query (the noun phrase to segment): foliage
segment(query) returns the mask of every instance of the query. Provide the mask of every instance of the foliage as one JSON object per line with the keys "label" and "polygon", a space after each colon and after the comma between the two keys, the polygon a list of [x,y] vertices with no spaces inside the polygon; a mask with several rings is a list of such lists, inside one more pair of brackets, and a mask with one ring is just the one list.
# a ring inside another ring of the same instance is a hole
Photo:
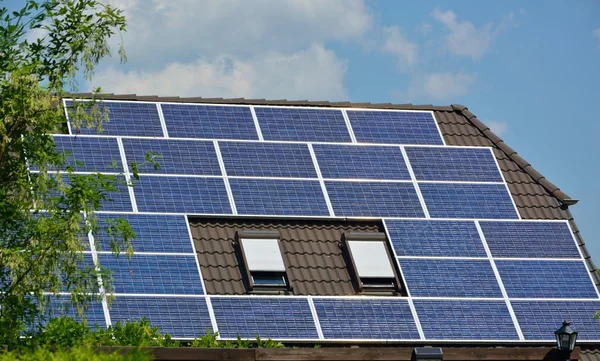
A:
{"label": "foliage", "polygon": [[0,353],[0,361],[148,361],[152,359],[143,351],[138,349],[134,349],[127,353],[123,354],[116,352],[108,354],[97,352],[87,347],[77,347],[66,350],[53,350],[46,348],[39,348],[31,350],[21,350],[3,353]]}
{"label": "foliage", "polygon": [[[65,86],[76,87],[76,77],[79,71],[89,80],[96,65],[103,57],[110,55],[109,40],[114,34],[125,30],[125,20],[120,11],[97,0],[27,0],[21,10],[9,11],[0,1],[0,344],[10,348],[20,343],[22,335],[45,315],[49,300],[48,294],[68,293],[77,313],[82,316],[88,303],[99,296],[98,278],[106,274],[101,267],[84,263],[82,252],[87,233],[97,230],[99,226],[94,214],[112,194],[124,186],[120,177],[99,174],[73,175],[73,167],[62,153],[56,151],[51,133],[64,127],[67,118],[58,105]],[[71,112],[75,128],[82,126],[101,128],[108,115],[94,101],[77,105]],[[131,232],[126,223],[108,225],[119,244],[110,249],[128,248]],[[104,291],[111,292],[109,277],[103,280]],[[119,53],[123,61],[125,56],[120,47]]]}
{"label": "foliage", "polygon": [[123,323],[119,322],[107,329],[97,329],[85,336],[85,343],[94,346],[172,346],[175,342],[171,340],[171,336],[168,334],[163,335],[160,331],[158,327],[151,326],[148,320],[143,318],[139,321],[132,321]]}
{"label": "foliage", "polygon": [[238,336],[236,341],[231,341],[227,340],[223,341],[218,340],[218,332],[213,334],[207,329],[205,334],[194,339],[191,344],[192,347],[213,348],[278,348],[284,348],[283,343],[269,339],[264,341],[258,336],[256,337],[256,341],[245,340]]}

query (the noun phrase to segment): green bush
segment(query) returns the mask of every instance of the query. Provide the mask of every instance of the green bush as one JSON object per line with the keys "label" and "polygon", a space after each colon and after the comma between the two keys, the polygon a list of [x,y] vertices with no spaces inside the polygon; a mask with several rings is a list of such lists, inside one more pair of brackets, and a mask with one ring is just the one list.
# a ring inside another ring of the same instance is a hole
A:
{"label": "green bush", "polygon": [[107,329],[97,329],[87,335],[86,340],[86,344],[93,346],[176,346],[179,344],[172,340],[169,334],[162,334],[159,328],[151,325],[147,319],[143,318],[139,321],[132,321],[123,323],[118,322]]}
{"label": "green bush", "polygon": [[79,346],[83,345],[86,338],[89,334],[90,330],[86,324],[81,323],[70,317],[63,316],[56,318],[50,319],[46,325],[33,339],[34,344],[61,348]]}
{"label": "green bush", "polygon": [[0,353],[0,361],[147,361],[151,360],[150,356],[145,353],[141,350],[135,349],[126,354],[112,353],[111,354],[99,353],[88,347],[77,347],[66,350],[51,350],[47,348],[39,348],[32,350],[23,349],[16,351]]}

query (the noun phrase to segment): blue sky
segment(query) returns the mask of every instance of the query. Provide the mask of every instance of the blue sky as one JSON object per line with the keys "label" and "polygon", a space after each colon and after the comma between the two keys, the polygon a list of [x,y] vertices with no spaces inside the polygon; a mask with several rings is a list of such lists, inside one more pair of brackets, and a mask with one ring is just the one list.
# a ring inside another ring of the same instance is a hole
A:
{"label": "blue sky", "polygon": [[129,20],[129,31],[122,36],[130,60],[124,66],[113,60],[103,62],[92,84],[82,84],[82,91],[99,85],[106,92],[190,96],[308,99],[407,103],[464,104],[546,177],[572,197],[581,201],[571,209],[593,256],[600,265],[600,187],[595,183],[600,177],[600,153],[597,149],[600,131],[597,107],[600,102],[600,2],[593,0],[553,1],[372,1],[348,0],[314,1],[280,1],[110,0],[124,9]]}

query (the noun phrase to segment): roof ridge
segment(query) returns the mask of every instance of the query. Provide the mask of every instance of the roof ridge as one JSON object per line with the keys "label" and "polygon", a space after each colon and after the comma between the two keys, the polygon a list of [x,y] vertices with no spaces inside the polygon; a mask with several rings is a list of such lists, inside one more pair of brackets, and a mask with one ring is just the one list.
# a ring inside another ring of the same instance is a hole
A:
{"label": "roof ridge", "polygon": [[549,194],[550,194],[556,198],[564,205],[571,205],[577,202],[570,197],[557,186],[545,178],[542,174],[532,167],[530,163],[523,158],[514,150],[509,146],[499,137],[491,131],[492,130],[476,117],[466,106],[459,104],[452,104],[451,106],[454,111],[461,114],[477,128],[487,138],[500,150],[503,152],[535,181],[547,190]]}

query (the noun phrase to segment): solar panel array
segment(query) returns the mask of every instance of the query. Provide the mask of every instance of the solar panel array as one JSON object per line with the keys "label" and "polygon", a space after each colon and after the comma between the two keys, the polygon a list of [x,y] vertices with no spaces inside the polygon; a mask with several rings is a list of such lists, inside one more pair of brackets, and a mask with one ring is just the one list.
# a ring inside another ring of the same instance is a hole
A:
{"label": "solar panel array", "polygon": [[[600,306],[600,299],[566,221],[521,221],[491,148],[446,146],[431,112],[327,109],[295,107],[180,104],[106,101],[100,105],[108,109],[110,120],[99,135],[86,128],[80,135],[55,135],[58,146],[85,164],[73,163],[75,172],[125,173],[126,180],[132,180],[130,162],[138,163],[139,182],[115,196],[118,202],[107,203],[98,216],[102,226],[124,217],[135,231],[133,259],[111,255],[108,233],[94,234],[87,252],[113,272],[115,298],[110,308],[104,304],[104,325],[144,317],[176,338],[194,338],[207,330],[219,332],[221,338],[271,338],[283,340],[373,340],[552,341],[562,318],[570,318],[587,340],[600,340],[600,332],[592,315]],[[375,218],[382,219],[409,296],[405,297],[247,296],[206,295],[187,220],[187,215]],[[157,170],[148,159],[160,163]]]}

